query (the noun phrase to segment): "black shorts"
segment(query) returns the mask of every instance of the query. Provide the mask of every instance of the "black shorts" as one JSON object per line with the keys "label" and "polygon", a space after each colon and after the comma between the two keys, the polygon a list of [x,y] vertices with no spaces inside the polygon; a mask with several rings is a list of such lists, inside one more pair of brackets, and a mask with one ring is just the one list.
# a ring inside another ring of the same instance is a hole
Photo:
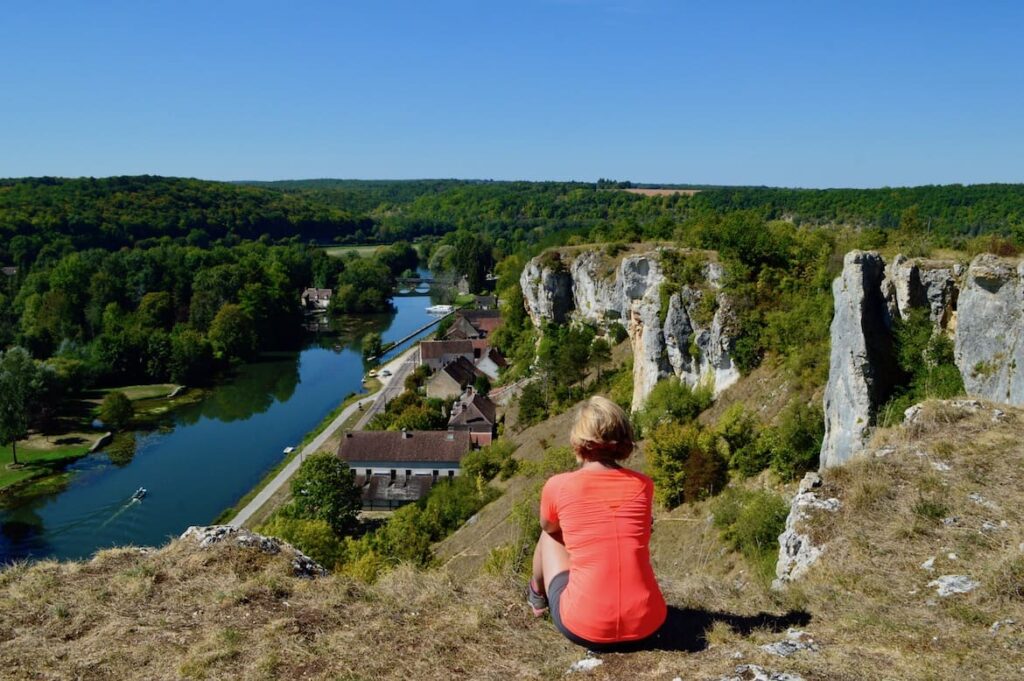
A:
{"label": "black shorts", "polygon": [[547,597],[552,621],[557,630],[571,642],[575,644],[596,652],[628,652],[646,649],[650,648],[657,640],[660,630],[643,639],[633,641],[606,643],[588,641],[572,632],[563,624],[560,609],[560,598],[569,580],[569,571],[564,571],[555,575],[551,580],[547,590]]}

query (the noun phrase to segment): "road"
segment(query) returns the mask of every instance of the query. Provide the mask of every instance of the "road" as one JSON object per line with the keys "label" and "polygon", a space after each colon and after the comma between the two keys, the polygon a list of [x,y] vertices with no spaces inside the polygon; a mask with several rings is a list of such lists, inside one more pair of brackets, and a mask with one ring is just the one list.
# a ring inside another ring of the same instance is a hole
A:
{"label": "road", "polygon": [[[372,406],[366,410],[353,429],[362,430],[374,415],[383,411],[387,404],[403,392],[406,377],[415,369],[419,362],[419,344],[391,362],[386,368],[394,373],[388,379],[388,384],[377,393]],[[403,360],[396,369],[393,365],[397,360]]]}
{"label": "road", "polygon": [[379,376],[382,387],[375,395],[353,403],[347,407],[312,441],[308,444],[252,499],[227,523],[232,527],[241,527],[286,484],[298,469],[305,457],[318,451],[329,438],[355,413],[359,410],[359,406],[372,400],[373,404],[354,427],[360,430],[373,414],[383,409],[385,403],[400,394],[404,387],[405,376],[415,367],[419,357],[419,348],[418,344],[399,355],[381,368],[391,372],[392,376]]}

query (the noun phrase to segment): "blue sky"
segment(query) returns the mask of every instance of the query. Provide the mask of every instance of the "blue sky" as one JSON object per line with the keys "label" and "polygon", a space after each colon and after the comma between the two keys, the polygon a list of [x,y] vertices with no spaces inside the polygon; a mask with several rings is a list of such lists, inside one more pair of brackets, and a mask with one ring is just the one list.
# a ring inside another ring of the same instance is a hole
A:
{"label": "blue sky", "polygon": [[1024,181],[1024,2],[717,2],[638,0],[564,0],[365,2],[50,2],[5,3],[0,23],[0,176],[156,174],[222,179],[357,178],[629,179],[637,181],[824,187]]}

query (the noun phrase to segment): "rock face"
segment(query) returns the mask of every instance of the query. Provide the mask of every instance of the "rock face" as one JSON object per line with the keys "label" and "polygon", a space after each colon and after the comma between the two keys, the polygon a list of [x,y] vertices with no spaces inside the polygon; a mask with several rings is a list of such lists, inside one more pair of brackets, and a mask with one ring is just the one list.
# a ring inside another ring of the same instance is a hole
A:
{"label": "rock face", "polygon": [[957,330],[955,338],[955,357],[968,394],[999,402],[1004,402],[1017,405],[1024,404],[1024,263],[1012,265],[993,256],[983,255],[977,257],[968,269],[965,281],[959,295]]}
{"label": "rock face", "polygon": [[822,499],[815,490],[822,484],[822,478],[816,473],[811,472],[806,474],[799,486],[798,492],[793,498],[783,534],[779,536],[780,551],[776,567],[776,578],[773,582],[773,588],[780,589],[786,584],[803,576],[822,554],[824,547],[813,545],[806,526],[812,519],[812,512],[816,510],[830,512],[836,512],[840,507],[840,501],[834,498]]}
{"label": "rock face", "polygon": [[572,288],[572,277],[557,258],[549,262],[542,262],[540,258],[535,258],[528,263],[521,275],[521,285],[528,311],[535,325],[540,325],[541,320],[545,319],[559,324],[564,323],[573,307]]}
{"label": "rock face", "polygon": [[[731,352],[735,338],[729,301],[722,291],[723,269],[718,263],[709,261],[703,266],[704,287],[681,286],[667,298],[667,309],[663,309],[663,287],[667,282],[660,260],[663,248],[626,255],[617,266],[613,266],[602,252],[595,250],[567,253],[549,252],[530,261],[524,269],[520,282],[529,314],[534,324],[539,327],[546,321],[559,324],[575,320],[603,326],[617,321],[627,329],[634,354],[634,409],[640,409],[657,381],[673,374],[692,386],[704,380],[712,384],[716,394],[738,381],[739,373],[732,361]],[[713,301],[703,300],[708,295],[715,296]]]}
{"label": "rock face", "polygon": [[835,311],[831,326],[831,342],[829,378],[824,397],[825,431],[820,457],[821,467],[825,468],[843,463],[864,446],[875,420],[877,408],[887,397],[895,375],[895,359],[893,348],[891,308],[883,293],[885,263],[878,254],[853,250],[845,256],[842,274],[832,283]]}
{"label": "rock face", "polygon": [[968,395],[997,402],[1024,405],[1024,263],[1011,262],[989,255],[978,256],[966,270],[959,264],[944,261],[912,260],[897,255],[887,267],[879,254],[853,251],[845,257],[843,272],[833,285],[835,315],[832,322],[830,373],[824,399],[826,433],[822,443],[820,465],[824,468],[841,464],[863,448],[876,420],[877,412],[900,377],[893,351],[892,324],[897,318],[907,319],[915,308],[926,311],[937,333],[945,333],[954,339],[955,359]]}
{"label": "rock face", "polygon": [[291,564],[293,575],[301,577],[311,577],[326,576],[328,571],[310,558],[287,543],[275,538],[261,535],[248,530],[226,525],[214,525],[212,526],[191,526],[180,536],[180,540],[195,542],[200,548],[207,548],[215,544],[226,543],[257,550],[269,554],[285,553],[291,557]]}

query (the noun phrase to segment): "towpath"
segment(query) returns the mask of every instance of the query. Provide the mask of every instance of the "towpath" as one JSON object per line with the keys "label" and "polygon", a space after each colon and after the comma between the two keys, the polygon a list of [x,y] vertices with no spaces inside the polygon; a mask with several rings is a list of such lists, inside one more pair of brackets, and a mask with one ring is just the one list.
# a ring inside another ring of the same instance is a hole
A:
{"label": "towpath", "polygon": [[318,451],[329,438],[363,405],[373,402],[362,419],[355,426],[360,430],[373,413],[382,409],[385,403],[402,391],[405,377],[414,366],[419,356],[419,348],[418,344],[400,354],[381,368],[379,372],[388,371],[390,375],[378,375],[382,387],[376,394],[357,401],[342,410],[334,420],[296,456],[252,499],[227,523],[232,527],[241,527],[287,483],[298,469],[305,457]]}

